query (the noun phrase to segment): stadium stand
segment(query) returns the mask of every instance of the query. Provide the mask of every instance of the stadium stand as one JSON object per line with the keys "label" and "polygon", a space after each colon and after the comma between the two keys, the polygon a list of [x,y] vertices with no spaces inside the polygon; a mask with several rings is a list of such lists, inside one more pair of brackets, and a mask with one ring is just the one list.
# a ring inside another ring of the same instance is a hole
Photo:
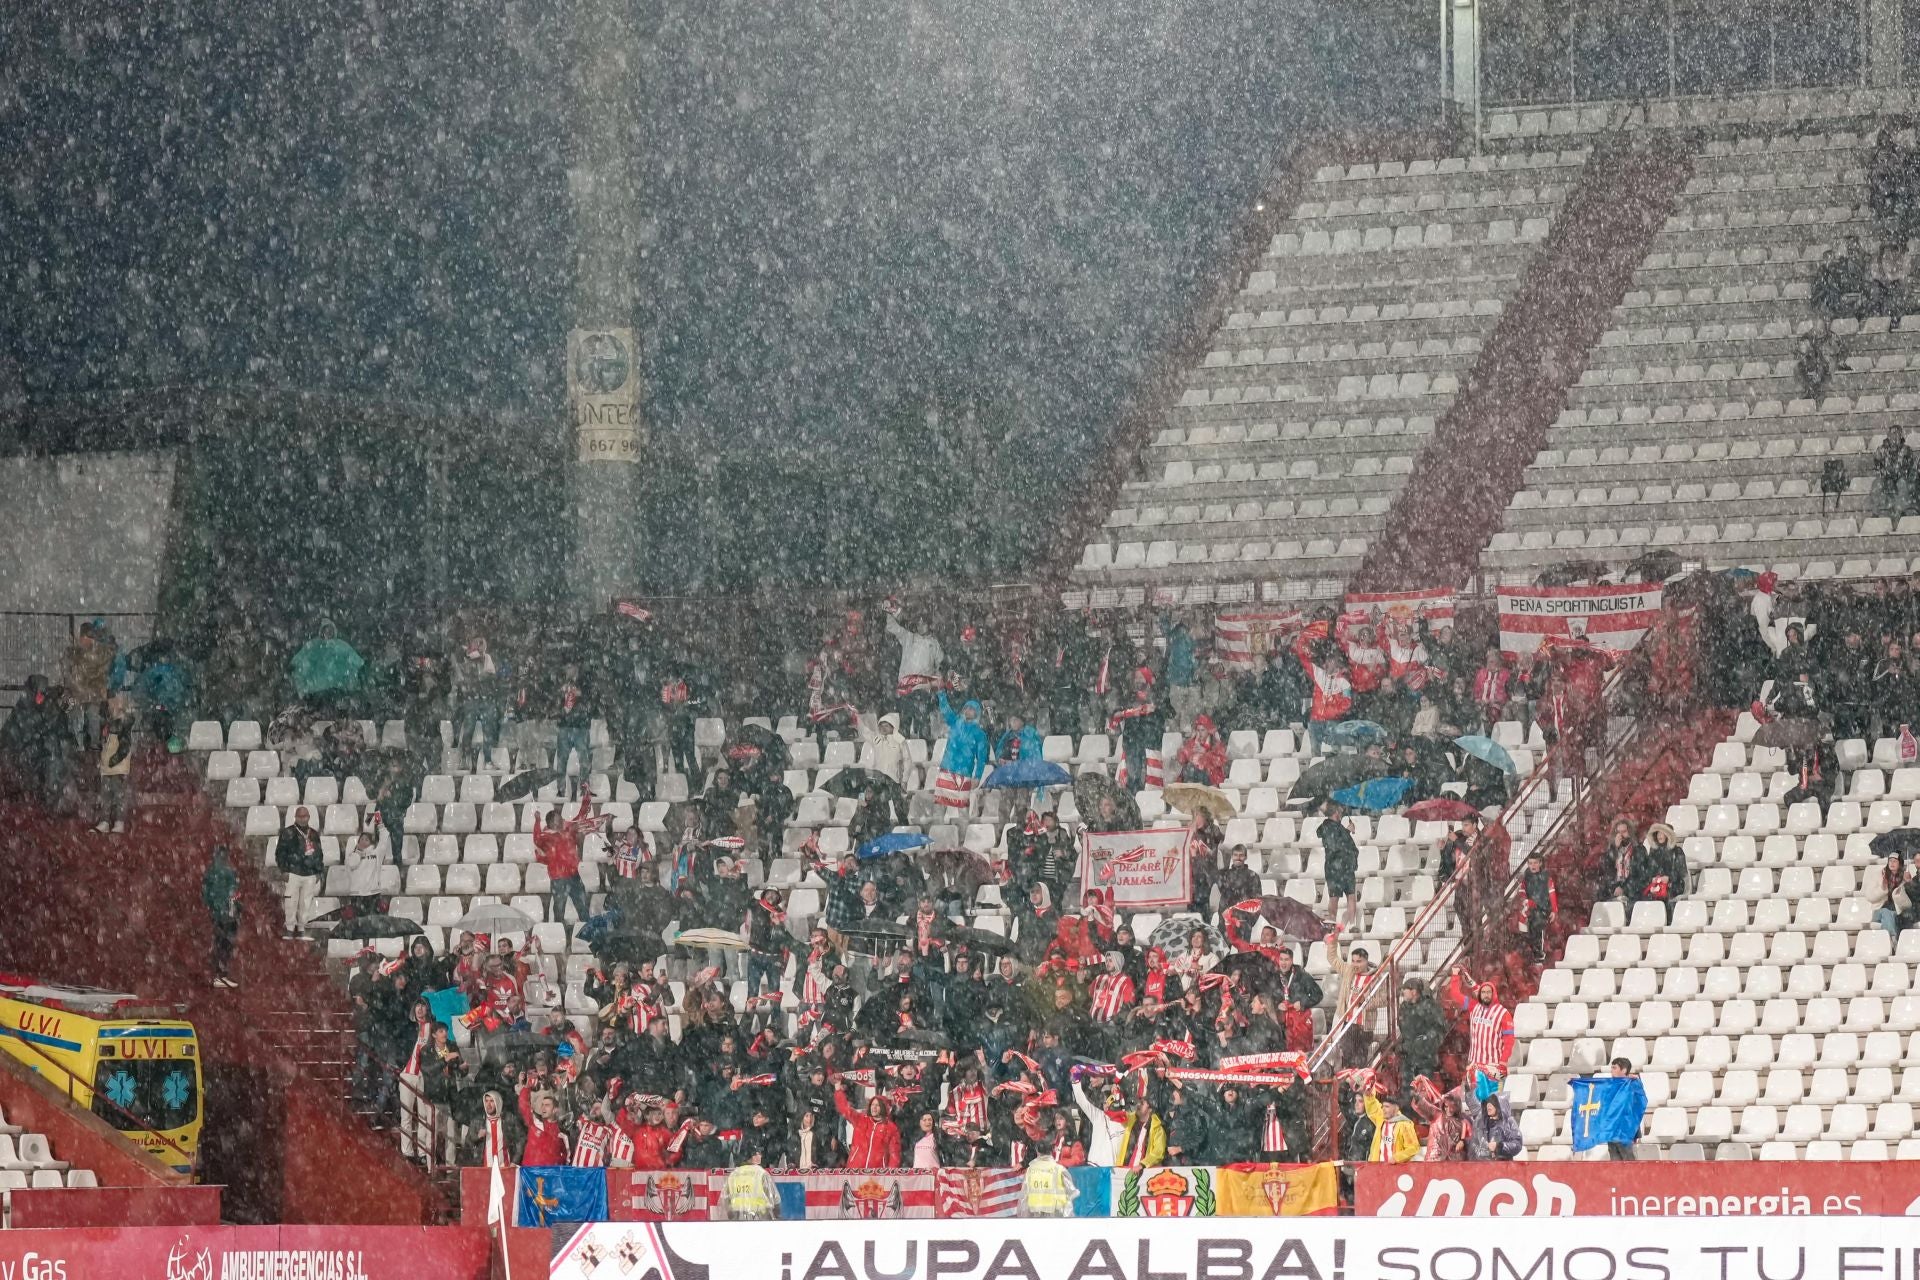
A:
{"label": "stadium stand", "polygon": [[[1837,319],[1832,330],[1846,346],[1852,371],[1836,373],[1823,396],[1809,396],[1796,371],[1796,343],[1820,325],[1809,309],[1810,280],[1823,255],[1853,236],[1873,242],[1876,230],[1865,209],[1865,134],[1837,132],[1709,140],[1695,159],[1695,174],[1611,321],[1482,561],[1490,573],[1517,580],[1551,559],[1586,558],[1617,569],[1653,547],[1711,566],[1771,567],[1783,577],[1884,577],[1905,573],[1920,521],[1877,514],[1870,508],[1868,457],[1885,431],[1920,406],[1910,387],[1911,343],[1882,316]],[[1832,460],[1848,472],[1847,491],[1833,500],[1822,494],[1821,471]]]}
{"label": "stadium stand", "polygon": [[1332,596],[1359,561],[1493,326],[1587,159],[1587,149],[1323,167],[1245,285],[1168,420],[1144,452],[1139,479],[1128,481],[1101,537],[1084,548],[1075,583],[1135,584],[1243,578],[1276,572],[1281,563],[1301,594]]}

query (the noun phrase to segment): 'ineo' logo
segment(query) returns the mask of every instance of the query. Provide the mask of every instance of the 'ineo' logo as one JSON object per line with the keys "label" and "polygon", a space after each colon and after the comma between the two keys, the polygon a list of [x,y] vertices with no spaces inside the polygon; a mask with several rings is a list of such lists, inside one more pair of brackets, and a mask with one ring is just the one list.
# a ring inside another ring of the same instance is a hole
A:
{"label": "'ineo' logo", "polygon": [[1576,1201],[1574,1189],[1543,1174],[1533,1174],[1530,1189],[1517,1178],[1496,1178],[1484,1185],[1469,1205],[1465,1186],[1455,1179],[1428,1178],[1417,1205],[1409,1208],[1409,1194],[1416,1184],[1413,1176],[1402,1172],[1397,1179],[1395,1192],[1383,1201],[1376,1215],[1386,1217],[1486,1216],[1505,1217],[1532,1216],[1574,1216]]}
{"label": "'ineo' logo", "polygon": [[169,1253],[166,1267],[165,1280],[214,1280],[215,1273],[210,1249],[201,1248],[197,1254],[189,1254],[190,1236],[183,1235]]}

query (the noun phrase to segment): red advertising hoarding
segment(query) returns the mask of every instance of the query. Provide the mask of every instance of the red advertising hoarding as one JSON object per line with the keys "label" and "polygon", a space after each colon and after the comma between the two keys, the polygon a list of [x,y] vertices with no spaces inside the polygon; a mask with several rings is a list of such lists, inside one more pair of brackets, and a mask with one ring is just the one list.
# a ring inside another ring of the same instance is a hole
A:
{"label": "red advertising hoarding", "polygon": [[1455,1216],[1904,1216],[1920,1212],[1920,1162],[1639,1162],[1575,1161],[1552,1163],[1443,1163],[1397,1166],[1362,1164],[1356,1171],[1355,1210],[1358,1215],[1446,1217]]}
{"label": "red advertising hoarding", "polygon": [[10,1230],[0,1233],[0,1274],[35,1280],[213,1280],[296,1277],[331,1280],[488,1280],[490,1244],[486,1231],[462,1227],[261,1226],[257,1227],[198,1226],[61,1230]]}

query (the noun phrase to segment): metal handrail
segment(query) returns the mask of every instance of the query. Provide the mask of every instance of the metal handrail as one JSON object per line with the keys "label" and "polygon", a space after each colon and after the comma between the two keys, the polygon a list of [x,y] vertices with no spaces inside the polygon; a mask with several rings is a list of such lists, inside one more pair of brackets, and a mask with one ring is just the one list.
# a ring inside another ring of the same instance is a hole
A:
{"label": "metal handrail", "polygon": [[[145,1125],[130,1111],[116,1103],[90,1082],[80,1082],[94,1100],[103,1100],[109,1109],[133,1123],[131,1128],[115,1129],[118,1133],[127,1134],[137,1133],[147,1135],[175,1153],[191,1168],[197,1166],[196,1158],[164,1134]],[[31,1051],[58,1071],[66,1081],[66,1092],[69,1103],[77,1108],[81,1105],[74,1092],[74,1083],[79,1079],[71,1070],[40,1047],[23,1038],[16,1037],[16,1042]],[[201,1110],[204,1116],[204,1098]]]}
{"label": "metal handrail", "polygon": [[[1386,949],[1375,974],[1401,973],[1413,948],[1425,940],[1428,930],[1452,902],[1461,879],[1459,871],[1453,880],[1437,887],[1433,898],[1417,912],[1406,931]],[[1349,1031],[1377,1012],[1377,1002],[1393,987],[1389,982],[1376,980],[1345,1010],[1339,1010],[1325,1037],[1309,1059],[1309,1070],[1317,1072],[1326,1066]],[[1551,788],[1567,743],[1554,743],[1516,794],[1502,810],[1493,824],[1512,832],[1512,823],[1530,807],[1531,798],[1544,786]],[[1612,671],[1604,688],[1604,700],[1610,711],[1626,675],[1627,663]],[[1581,790],[1575,788],[1575,800],[1539,838],[1537,845],[1557,835],[1570,816],[1577,811]],[[1606,750],[1599,772],[1603,772],[1621,746],[1632,736],[1631,732]],[[1510,868],[1501,892],[1503,901],[1518,881],[1518,873]],[[1465,933],[1448,958],[1447,965],[1457,963]],[[1471,852],[1477,852],[1489,837],[1485,831]]]}
{"label": "metal handrail", "polygon": [[[398,1066],[367,1050],[368,1057],[400,1090],[416,1097],[420,1107],[433,1117],[432,1130],[428,1141],[421,1145],[426,1149],[426,1169],[431,1173],[441,1166],[458,1167],[457,1160],[440,1161],[437,1146],[440,1136],[440,1113],[446,1109],[428,1097],[423,1090],[408,1083]],[[405,1109],[403,1105],[401,1130],[405,1129]],[[448,1137],[451,1141],[455,1135],[450,1133]],[[349,1079],[349,1091],[353,1083]]]}

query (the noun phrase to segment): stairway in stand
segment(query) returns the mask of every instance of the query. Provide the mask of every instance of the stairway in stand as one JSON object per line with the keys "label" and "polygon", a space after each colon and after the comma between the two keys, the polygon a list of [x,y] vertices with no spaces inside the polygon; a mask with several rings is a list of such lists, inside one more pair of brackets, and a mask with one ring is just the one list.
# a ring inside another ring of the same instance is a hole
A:
{"label": "stairway in stand", "polygon": [[384,1135],[371,1130],[349,1107],[342,1081],[351,1067],[350,1010],[344,990],[311,943],[281,937],[281,904],[256,861],[234,857],[241,881],[241,923],[233,967],[238,989],[214,987],[210,967],[211,929],[200,896],[201,879],[216,844],[242,849],[242,842],[200,794],[141,810],[125,835],[98,835],[77,821],[12,807],[0,829],[0,898],[16,906],[9,927],[0,934],[0,966],[64,981],[126,989],[179,1008],[197,1025],[203,1047],[207,1113],[201,1176],[228,1187],[223,1211],[231,1221],[414,1224],[445,1221],[449,1198]]}

